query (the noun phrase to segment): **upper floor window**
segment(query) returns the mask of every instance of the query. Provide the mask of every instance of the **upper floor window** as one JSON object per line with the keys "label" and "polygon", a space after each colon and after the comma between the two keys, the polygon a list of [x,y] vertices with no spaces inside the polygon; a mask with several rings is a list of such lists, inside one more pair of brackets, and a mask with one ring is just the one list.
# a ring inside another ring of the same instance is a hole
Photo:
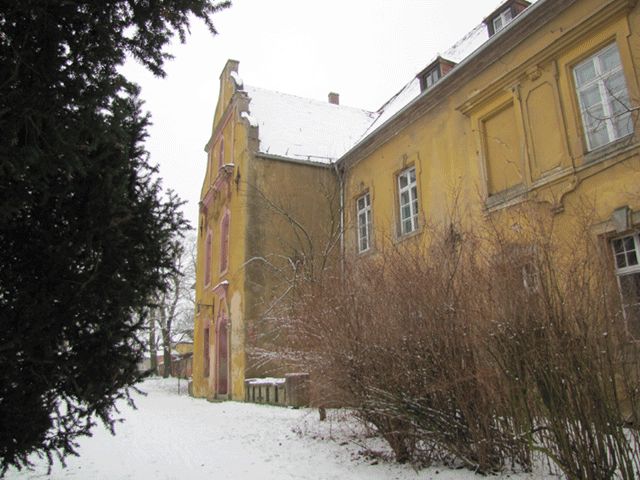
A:
{"label": "upper floor window", "polygon": [[220,233],[220,272],[225,272],[228,267],[228,258],[229,254],[228,250],[229,246],[229,233],[230,215],[229,211],[226,211],[223,217],[221,222]]}
{"label": "upper floor window", "polygon": [[371,216],[371,205],[370,194],[366,193],[358,198],[356,201],[357,217],[357,232],[358,252],[361,253],[369,250],[371,246],[372,225]]}
{"label": "upper floor window", "polygon": [[637,232],[634,234],[616,238],[611,241],[615,263],[615,267],[623,302],[623,305],[629,331],[634,337],[640,339],[640,234]]}
{"label": "upper floor window", "polygon": [[423,70],[417,76],[420,82],[421,92],[431,88],[437,83],[454,68],[456,64],[451,61],[438,56],[435,61],[430,64]]}
{"label": "upper floor window", "polygon": [[601,50],[574,67],[574,77],[581,113],[587,148],[590,151],[630,134],[633,130],[633,123],[627,87],[618,49],[615,43]]}
{"label": "upper floor window", "polygon": [[414,166],[401,172],[397,177],[398,183],[400,221],[400,234],[404,235],[412,232],[418,229],[418,200],[417,193],[416,170]]}
{"label": "upper floor window", "polygon": [[503,29],[509,23],[513,20],[513,16],[511,8],[508,8],[500,13],[500,14],[493,19],[493,28],[495,33],[497,33]]}
{"label": "upper floor window", "polygon": [[424,79],[425,85],[425,89],[432,87],[440,78],[440,68],[436,67],[426,74],[425,75]]}
{"label": "upper floor window", "polygon": [[204,284],[209,285],[211,281],[211,273],[212,251],[212,238],[210,230],[207,234],[205,242],[205,255],[204,278]]}
{"label": "upper floor window", "polygon": [[501,31],[515,19],[520,14],[529,7],[530,2],[526,0],[506,0],[495,10],[490,15],[483,20],[487,28],[490,37]]}

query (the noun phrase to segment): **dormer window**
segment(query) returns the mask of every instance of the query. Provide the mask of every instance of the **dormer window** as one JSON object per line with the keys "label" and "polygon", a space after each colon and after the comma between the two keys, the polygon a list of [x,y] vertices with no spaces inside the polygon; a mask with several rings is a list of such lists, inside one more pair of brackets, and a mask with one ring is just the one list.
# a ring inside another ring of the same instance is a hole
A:
{"label": "dormer window", "polygon": [[433,86],[436,82],[440,80],[441,76],[440,74],[440,70],[439,66],[426,73],[424,77],[425,89],[427,89]]}
{"label": "dormer window", "polygon": [[511,8],[508,8],[501,13],[495,18],[493,20],[494,33],[497,33],[503,29],[506,25],[512,21],[513,17]]}
{"label": "dormer window", "polygon": [[489,36],[492,36],[504,29],[521,13],[531,4],[525,0],[508,0],[493,12],[484,20],[489,32]]}
{"label": "dormer window", "polygon": [[421,72],[418,75],[422,92],[431,88],[443,78],[456,64],[439,56],[435,61],[430,64]]}

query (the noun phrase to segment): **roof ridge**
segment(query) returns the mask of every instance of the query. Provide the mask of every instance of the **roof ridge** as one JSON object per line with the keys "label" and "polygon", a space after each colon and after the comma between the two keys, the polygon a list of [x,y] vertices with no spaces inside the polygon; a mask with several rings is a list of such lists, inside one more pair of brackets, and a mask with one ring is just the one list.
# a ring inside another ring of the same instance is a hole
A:
{"label": "roof ridge", "polygon": [[303,100],[319,105],[338,108],[341,109],[347,109],[357,111],[374,115],[377,115],[377,111],[371,111],[363,108],[340,104],[334,104],[324,101],[313,98],[303,96],[270,89],[245,84],[242,90],[246,92],[248,88],[262,91],[298,99]]}

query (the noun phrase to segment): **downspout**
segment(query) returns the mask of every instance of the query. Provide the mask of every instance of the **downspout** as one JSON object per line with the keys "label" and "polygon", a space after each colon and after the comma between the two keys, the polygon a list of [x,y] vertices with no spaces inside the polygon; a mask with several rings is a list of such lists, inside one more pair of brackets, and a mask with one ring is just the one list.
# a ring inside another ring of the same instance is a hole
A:
{"label": "downspout", "polygon": [[340,240],[340,256],[341,272],[341,276],[344,277],[345,265],[345,251],[344,228],[345,219],[344,202],[344,182],[343,177],[338,166],[337,162],[332,164],[336,174],[338,178],[339,186],[339,198],[340,220],[339,232]]}

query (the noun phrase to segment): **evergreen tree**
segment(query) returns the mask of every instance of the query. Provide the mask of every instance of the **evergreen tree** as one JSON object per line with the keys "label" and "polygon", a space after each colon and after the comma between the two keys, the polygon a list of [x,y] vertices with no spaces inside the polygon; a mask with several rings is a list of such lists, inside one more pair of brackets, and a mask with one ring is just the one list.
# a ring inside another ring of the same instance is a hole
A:
{"label": "evergreen tree", "polygon": [[167,275],[172,271],[176,234],[186,227],[175,195],[163,195],[143,145],[149,120],[141,110],[137,87],[117,72],[129,54],[162,77],[164,61],[170,58],[164,49],[176,33],[184,42],[191,15],[201,18],[213,33],[212,15],[229,4],[215,0],[0,0],[0,474],[10,466],[27,466],[29,454],[36,452],[51,459],[74,453],[78,435],[88,435],[97,418],[113,428],[114,402],[129,397],[127,389],[139,379],[136,365],[142,357],[140,312],[153,301],[154,293],[165,288]]}

